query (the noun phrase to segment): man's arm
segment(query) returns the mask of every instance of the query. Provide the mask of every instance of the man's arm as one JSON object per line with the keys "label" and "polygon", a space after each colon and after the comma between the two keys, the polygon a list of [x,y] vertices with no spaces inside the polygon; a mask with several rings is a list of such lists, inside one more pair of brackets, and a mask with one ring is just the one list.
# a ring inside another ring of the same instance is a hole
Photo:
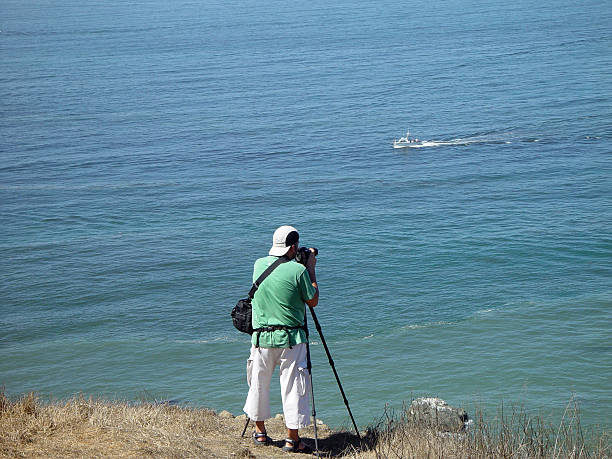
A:
{"label": "man's arm", "polygon": [[319,296],[319,292],[318,287],[316,282],[312,282],[312,285],[315,287],[316,291],[315,296],[311,299],[304,302],[310,307],[315,307],[318,303]]}

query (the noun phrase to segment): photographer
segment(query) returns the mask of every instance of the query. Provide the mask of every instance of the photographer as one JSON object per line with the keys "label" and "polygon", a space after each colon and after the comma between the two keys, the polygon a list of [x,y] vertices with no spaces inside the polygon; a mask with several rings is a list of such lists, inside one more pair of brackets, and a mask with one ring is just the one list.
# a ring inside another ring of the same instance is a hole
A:
{"label": "photographer", "polygon": [[280,383],[284,416],[288,434],[283,451],[309,453],[313,450],[299,439],[298,429],[311,425],[310,412],[310,380],[307,365],[307,335],[304,327],[305,304],[311,307],[317,306],[319,294],[315,273],[316,249],[298,248],[299,235],[296,229],[290,226],[281,226],[273,234],[273,245],[267,257],[260,258],[254,263],[253,281],[280,257],[286,257],[260,285],[252,301],[252,324],[254,330],[250,355],[247,364],[247,379],[250,389],[243,409],[247,416],[255,421],[256,429],[253,433],[253,441],[258,445],[270,445],[271,439],[266,435],[265,421],[271,417],[269,391],[272,374],[276,366],[280,365]]}

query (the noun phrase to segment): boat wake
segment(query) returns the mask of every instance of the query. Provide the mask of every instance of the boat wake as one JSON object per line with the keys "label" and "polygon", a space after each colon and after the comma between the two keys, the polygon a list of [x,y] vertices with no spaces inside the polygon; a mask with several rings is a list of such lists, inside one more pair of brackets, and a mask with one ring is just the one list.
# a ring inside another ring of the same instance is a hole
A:
{"label": "boat wake", "polygon": [[480,134],[462,138],[458,138],[447,140],[414,140],[408,136],[392,143],[394,148],[426,148],[452,146],[465,146],[477,144],[510,144],[520,142],[539,142],[540,139],[531,137],[525,138],[518,138],[510,132],[506,133],[496,133]]}
{"label": "boat wake", "polygon": [[427,140],[412,144],[407,145],[406,148],[425,148],[432,147],[455,146],[466,146],[476,144],[509,144],[514,143],[510,140],[497,139],[489,138],[457,138],[459,139],[445,140]]}

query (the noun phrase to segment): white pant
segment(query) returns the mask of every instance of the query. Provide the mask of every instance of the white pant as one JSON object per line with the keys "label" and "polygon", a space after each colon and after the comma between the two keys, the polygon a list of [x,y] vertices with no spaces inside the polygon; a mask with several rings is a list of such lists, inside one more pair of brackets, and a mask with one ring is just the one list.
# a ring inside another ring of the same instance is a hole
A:
{"label": "white pant", "polygon": [[252,346],[250,356],[247,362],[247,381],[249,385],[249,391],[243,410],[252,421],[265,421],[271,417],[269,394],[272,375],[276,366],[280,365],[280,381],[283,409],[286,427],[292,429],[297,429],[309,426],[311,422],[310,415],[310,377],[307,367],[307,352],[305,343],[301,343],[289,348],[265,348]]}

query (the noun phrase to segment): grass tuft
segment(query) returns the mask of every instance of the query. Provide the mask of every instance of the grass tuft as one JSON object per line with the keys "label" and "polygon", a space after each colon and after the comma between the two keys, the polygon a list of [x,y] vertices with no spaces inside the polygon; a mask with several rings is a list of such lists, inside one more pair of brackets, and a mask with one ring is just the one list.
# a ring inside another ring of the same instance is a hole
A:
{"label": "grass tuft", "polygon": [[609,431],[585,433],[580,423],[578,404],[571,400],[559,425],[547,424],[541,416],[531,416],[522,407],[513,407],[508,414],[502,407],[497,417],[490,421],[485,420],[482,410],[477,413],[476,420],[466,431],[457,433],[443,432],[416,424],[406,409],[398,413],[386,409],[379,422],[370,429],[373,440],[367,449],[370,455],[352,454],[353,458],[411,458],[432,457],[469,459],[467,458],[558,459],[609,458],[612,450]]}

